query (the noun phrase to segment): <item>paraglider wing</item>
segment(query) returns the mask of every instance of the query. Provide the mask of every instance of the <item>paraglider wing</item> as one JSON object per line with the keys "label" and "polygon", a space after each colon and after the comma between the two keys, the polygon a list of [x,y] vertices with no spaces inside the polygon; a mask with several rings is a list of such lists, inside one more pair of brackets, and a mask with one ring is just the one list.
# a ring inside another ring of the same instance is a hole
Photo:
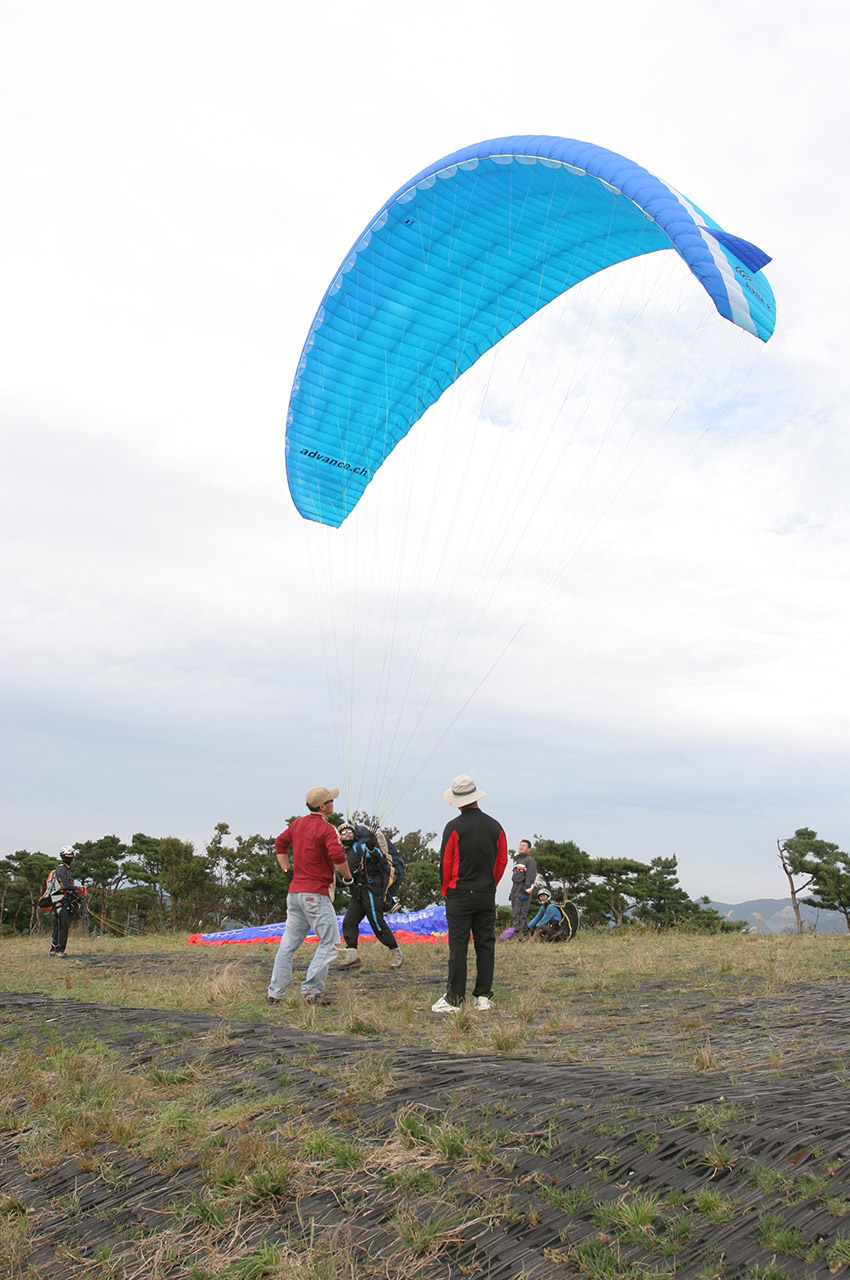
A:
{"label": "paraglider wing", "polygon": [[449,155],[415,177],[387,201],[346,257],[323,298],[304,345],[292,391],[287,422],[287,475],[294,504],[304,517],[336,528],[352,510],[380,465],[416,421],[464,371],[508,333],[576,283],[615,263],[663,249],[677,250],[725,318],[766,342],[773,330],[776,314],[772,291],[760,270],[770,259],[751,243],[727,233],[677,191],[632,161],[600,147],[564,138],[517,136],[488,141]]}
{"label": "paraglider wing", "polygon": [[[444,904],[437,904],[415,911],[388,914],[385,919],[401,944],[438,942],[444,939],[448,928]],[[237,929],[206,933],[188,934],[187,943],[191,945],[217,945],[279,942],[285,930],[285,920],[260,926],[247,926]],[[364,937],[374,937],[373,929],[364,919],[359,925],[359,934]],[[319,939],[312,931],[306,938],[306,942],[315,942]],[[343,915],[337,917],[338,926],[342,929]]]}

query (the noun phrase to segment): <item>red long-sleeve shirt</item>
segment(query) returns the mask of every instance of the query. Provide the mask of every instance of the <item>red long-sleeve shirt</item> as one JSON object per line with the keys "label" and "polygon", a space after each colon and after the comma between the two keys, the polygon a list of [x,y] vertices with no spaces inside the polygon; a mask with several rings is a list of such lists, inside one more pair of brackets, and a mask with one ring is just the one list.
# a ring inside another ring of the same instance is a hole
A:
{"label": "red long-sleeve shirt", "polygon": [[291,893],[319,893],[327,895],[334,876],[335,867],[347,862],[345,852],[334,827],[319,813],[310,813],[294,820],[275,840],[275,852],[280,855],[291,847],[293,876],[289,889]]}

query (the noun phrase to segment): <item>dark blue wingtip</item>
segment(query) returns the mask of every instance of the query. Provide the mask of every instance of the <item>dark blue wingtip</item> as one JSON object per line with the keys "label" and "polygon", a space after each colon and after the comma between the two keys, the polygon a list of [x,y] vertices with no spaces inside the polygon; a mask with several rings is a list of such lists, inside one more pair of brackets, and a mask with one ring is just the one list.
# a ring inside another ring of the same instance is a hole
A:
{"label": "dark blue wingtip", "polygon": [[734,254],[740,262],[755,274],[773,259],[752,243],[721,230],[713,228],[707,228],[711,235]]}

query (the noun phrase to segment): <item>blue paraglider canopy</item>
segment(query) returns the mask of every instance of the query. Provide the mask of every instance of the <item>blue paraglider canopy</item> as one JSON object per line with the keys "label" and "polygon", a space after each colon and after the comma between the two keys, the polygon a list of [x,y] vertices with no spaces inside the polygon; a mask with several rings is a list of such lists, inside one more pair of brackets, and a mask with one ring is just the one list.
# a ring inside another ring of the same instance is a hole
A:
{"label": "blue paraglider canopy", "polygon": [[422,171],[391,196],[356,241],[324,295],[304,345],[292,391],[287,422],[287,474],[293,501],[304,518],[335,527],[351,512],[382,462],[432,403],[483,354],[540,309],[579,282],[616,263],[667,248],[677,252],[706,291],[720,315],[766,342],[776,323],[773,294],[761,268],[771,259],[750,242],[728,233],[670,185],[633,162],[602,147],[558,137],[518,136],[492,140],[460,150]]}

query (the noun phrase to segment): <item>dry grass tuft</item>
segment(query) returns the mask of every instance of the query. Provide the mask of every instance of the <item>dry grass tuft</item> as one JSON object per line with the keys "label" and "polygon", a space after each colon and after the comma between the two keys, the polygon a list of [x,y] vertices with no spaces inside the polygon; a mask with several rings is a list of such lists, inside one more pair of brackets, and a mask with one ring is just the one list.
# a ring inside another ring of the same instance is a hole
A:
{"label": "dry grass tuft", "polygon": [[719,1070],[720,1065],[716,1054],[711,1045],[710,1041],[706,1040],[706,1042],[698,1047],[694,1054],[693,1061],[694,1068],[698,1071],[714,1071]]}
{"label": "dry grass tuft", "polygon": [[248,974],[235,961],[225,964],[219,972],[215,973],[202,982],[200,990],[201,997],[209,1004],[219,1006],[229,1006],[238,1001],[250,999],[255,993],[252,989],[253,984]]}
{"label": "dry grass tuft", "polygon": [[11,1277],[21,1275],[30,1250],[31,1235],[25,1205],[14,1195],[0,1195],[0,1273]]}

